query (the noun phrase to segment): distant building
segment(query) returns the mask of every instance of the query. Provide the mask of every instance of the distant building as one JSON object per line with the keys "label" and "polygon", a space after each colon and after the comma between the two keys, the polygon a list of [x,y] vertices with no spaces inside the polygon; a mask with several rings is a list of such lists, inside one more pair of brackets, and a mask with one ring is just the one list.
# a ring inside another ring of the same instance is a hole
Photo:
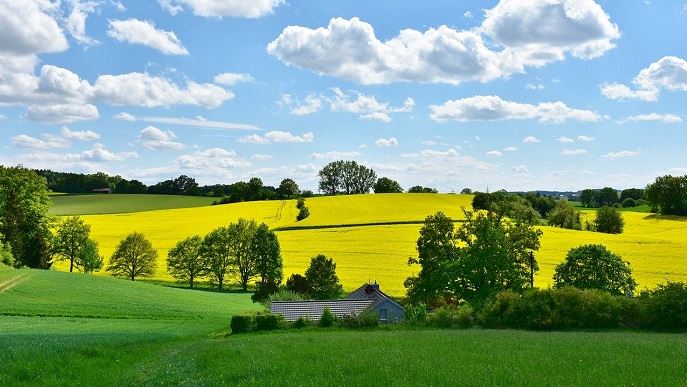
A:
{"label": "distant building", "polygon": [[111,188],[97,188],[92,190],[92,193],[103,194],[111,194],[112,192]]}
{"label": "distant building", "polygon": [[402,305],[401,305],[379,290],[379,284],[366,284],[349,294],[345,299],[331,300],[289,301],[276,301],[271,303],[270,308],[272,313],[282,315],[286,321],[292,322],[297,320],[302,317],[315,321],[319,320],[325,308],[329,308],[333,315],[339,318],[349,316],[356,316],[366,310],[371,309],[378,313],[380,322],[398,322],[405,319],[405,311]]}

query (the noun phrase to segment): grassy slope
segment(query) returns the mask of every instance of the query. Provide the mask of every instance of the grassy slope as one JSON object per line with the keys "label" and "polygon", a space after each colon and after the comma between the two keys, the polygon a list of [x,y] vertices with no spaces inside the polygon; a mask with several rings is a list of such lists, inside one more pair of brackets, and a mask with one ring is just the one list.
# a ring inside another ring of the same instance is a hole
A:
{"label": "grassy slope", "polygon": [[165,195],[113,194],[115,195],[62,195],[52,196],[53,205],[50,212],[57,215],[113,214],[178,208],[197,207],[208,206],[217,198]]}
{"label": "grassy slope", "polygon": [[[455,218],[462,216],[461,207],[469,207],[471,197],[462,195],[384,194],[311,198],[306,200],[312,216],[301,222],[294,222],[297,212],[294,201],[252,202],[218,206],[111,215],[96,215],[84,217],[93,228],[93,235],[100,243],[102,251],[106,257],[110,256],[117,242],[130,232],[140,231],[150,238],[160,255],[158,278],[171,279],[165,271],[164,262],[167,251],[179,240],[192,234],[204,234],[218,226],[224,225],[241,217],[250,217],[274,227],[307,226],[405,221],[421,221],[428,215],[440,210]],[[347,290],[356,288],[362,281],[377,280],[389,294],[404,295],[403,281],[418,269],[406,265],[408,257],[416,254],[415,247],[420,224],[408,224],[283,231],[278,233],[284,257],[285,275],[304,272],[312,256],[323,253],[336,259],[338,274]],[[538,286],[550,285],[555,266],[562,261],[570,248],[589,243],[602,243],[628,260],[641,287],[651,287],[668,279],[687,281],[687,218],[658,217],[648,214],[624,211],[626,223],[625,234],[613,235],[545,227],[541,250],[536,254],[541,270],[535,279]],[[64,269],[64,263],[55,265]]]}

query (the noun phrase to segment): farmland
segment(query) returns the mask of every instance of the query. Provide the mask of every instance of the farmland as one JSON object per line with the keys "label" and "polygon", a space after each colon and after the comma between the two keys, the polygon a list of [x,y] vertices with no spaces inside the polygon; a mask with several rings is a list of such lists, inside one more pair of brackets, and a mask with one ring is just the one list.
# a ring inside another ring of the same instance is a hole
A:
{"label": "farmland", "polygon": [[98,214],[126,213],[166,209],[194,207],[209,206],[216,198],[173,195],[150,195],[128,194],[106,195],[52,195],[51,198],[53,205],[50,212],[55,215],[75,215]]}
{"label": "farmland", "polygon": [[[285,275],[304,271],[313,255],[323,253],[335,259],[339,276],[345,288],[350,290],[367,280],[377,280],[388,293],[398,296],[404,295],[403,281],[417,269],[406,265],[408,257],[415,254],[415,243],[422,220],[428,215],[441,210],[455,219],[462,219],[461,207],[469,208],[471,199],[468,195],[402,194],[360,195],[310,198],[306,200],[311,216],[300,222],[295,221],[297,211],[294,201],[274,201],[248,202],[217,206],[103,215],[89,215],[83,217],[92,227],[92,235],[99,243],[106,258],[110,256],[119,240],[132,231],[143,232],[159,251],[158,279],[171,280],[164,268],[166,253],[177,241],[189,235],[204,234],[216,227],[227,224],[241,217],[252,218],[278,229],[304,227],[277,232],[282,248]],[[687,260],[683,252],[687,250],[687,218],[663,217],[637,212],[624,212],[626,225],[624,234],[616,235],[542,227],[544,234],[540,251],[536,255],[541,269],[535,280],[537,286],[550,286],[555,265],[561,262],[570,248],[589,243],[601,243],[630,262],[640,287],[653,287],[667,279],[687,281]],[[351,227],[325,228],[336,225],[356,225]],[[415,224],[392,224],[400,222],[415,222]],[[57,267],[64,268],[64,263],[57,263]]]}
{"label": "farmland", "polygon": [[483,330],[447,330],[392,328],[375,331],[361,331],[311,329],[301,332],[288,331],[226,337],[229,315],[256,309],[245,293],[217,293],[176,289],[105,277],[36,270],[2,270],[0,274],[0,365],[0,384],[65,384],[92,385],[115,379],[120,384],[217,384],[280,385],[297,384],[320,385],[345,383],[359,385],[384,383],[392,378],[400,384],[545,384],[580,385],[601,381],[605,384],[673,385],[681,383],[687,375],[687,335],[623,332],[534,332]]}

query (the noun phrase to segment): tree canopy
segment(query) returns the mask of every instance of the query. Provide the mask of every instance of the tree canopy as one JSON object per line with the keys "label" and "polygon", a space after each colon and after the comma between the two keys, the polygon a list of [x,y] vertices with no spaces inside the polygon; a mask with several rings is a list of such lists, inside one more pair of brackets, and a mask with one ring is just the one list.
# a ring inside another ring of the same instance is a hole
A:
{"label": "tree canopy", "polygon": [[622,260],[620,256],[608,250],[602,245],[585,245],[570,250],[567,254],[565,261],[556,267],[554,277],[555,287],[571,286],[580,289],[595,289],[619,295],[633,292],[636,287],[636,283],[632,277],[629,263]]}
{"label": "tree canopy", "polygon": [[201,254],[201,250],[203,245],[203,238],[199,236],[192,236],[178,242],[173,248],[169,250],[167,258],[167,269],[171,275],[180,281],[188,282],[190,287],[193,288],[196,279],[203,276],[207,273],[207,268],[204,260]]}
{"label": "tree canopy", "polygon": [[157,252],[152,246],[142,233],[135,232],[126,236],[118,245],[109,262],[107,270],[116,276],[128,278],[133,281],[138,277],[150,277],[154,275],[156,267]]}
{"label": "tree canopy", "polygon": [[64,219],[60,224],[56,234],[53,240],[53,251],[62,260],[68,260],[70,263],[70,272],[73,272],[75,265],[79,266],[79,262],[78,258],[82,253],[89,241],[90,227],[79,216],[72,216]]}
{"label": "tree canopy", "polygon": [[624,220],[620,211],[613,207],[603,206],[596,211],[596,216],[594,221],[595,229],[598,232],[613,234],[621,234],[624,229]]}
{"label": "tree canopy", "polygon": [[654,212],[658,212],[665,215],[687,215],[687,176],[674,176],[668,175],[656,178],[655,182],[647,186],[646,191],[646,198]]}
{"label": "tree canopy", "polygon": [[312,258],[309,266],[305,273],[305,277],[310,288],[310,296],[315,299],[329,299],[338,298],[344,290],[339,282],[339,278],[336,274],[336,264],[332,259],[320,254]]}
{"label": "tree canopy", "polygon": [[375,193],[379,194],[380,193],[402,193],[403,189],[398,182],[387,177],[382,177],[378,179],[373,188]]}
{"label": "tree canopy", "polygon": [[328,164],[321,169],[318,174],[320,178],[319,187],[320,191],[328,195],[345,194],[365,194],[370,192],[374,185],[377,179],[376,174],[373,170],[361,165],[354,161],[345,161],[335,161]]}

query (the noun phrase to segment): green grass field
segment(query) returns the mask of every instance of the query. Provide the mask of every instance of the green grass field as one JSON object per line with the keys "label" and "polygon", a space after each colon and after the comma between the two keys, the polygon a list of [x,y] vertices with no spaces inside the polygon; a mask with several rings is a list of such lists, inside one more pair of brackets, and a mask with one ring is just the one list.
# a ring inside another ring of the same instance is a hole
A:
{"label": "green grass field", "polygon": [[51,213],[55,215],[76,215],[130,213],[135,212],[168,209],[209,206],[217,198],[170,195],[154,195],[120,194],[104,195],[57,195],[51,196],[53,203]]}
{"label": "green grass field", "polygon": [[483,330],[440,330],[399,327],[352,331],[339,328],[294,330],[227,336],[230,315],[257,309],[246,293],[219,293],[178,289],[98,276],[50,271],[8,269],[0,272],[0,385],[215,385],[219,384],[240,385],[495,385],[681,385],[687,377],[687,334],[664,334],[633,332],[538,332]]}

